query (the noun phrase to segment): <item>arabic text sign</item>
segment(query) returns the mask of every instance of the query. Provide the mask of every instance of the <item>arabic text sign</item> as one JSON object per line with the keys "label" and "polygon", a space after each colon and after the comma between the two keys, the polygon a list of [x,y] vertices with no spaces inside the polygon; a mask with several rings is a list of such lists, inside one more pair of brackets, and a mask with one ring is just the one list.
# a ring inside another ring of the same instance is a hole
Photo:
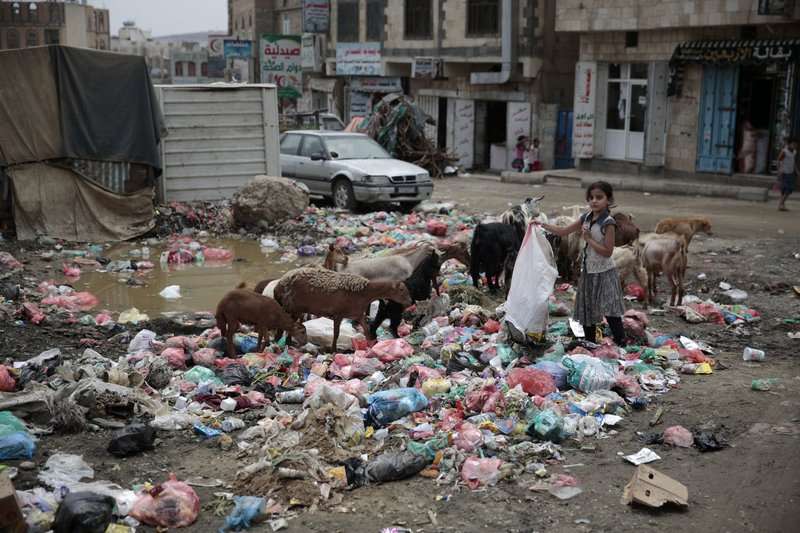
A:
{"label": "arabic text sign", "polygon": [[311,33],[325,33],[329,31],[330,11],[330,0],[303,0],[302,10],[303,18],[303,31]]}
{"label": "arabic text sign", "polygon": [[296,99],[302,95],[302,66],[301,59],[302,39],[300,35],[283,35],[263,34],[261,40],[261,49],[260,53],[261,65],[261,83],[274,83],[278,88],[278,97]]}
{"label": "arabic text sign", "polygon": [[337,43],[336,48],[336,75],[371,76],[383,76],[383,69],[381,59],[381,44],[378,42],[366,42],[362,43]]}
{"label": "arabic text sign", "polygon": [[226,60],[231,59],[250,59],[252,56],[252,41],[231,40],[227,39],[224,42],[224,56]]}
{"label": "arabic text sign", "polygon": [[800,40],[796,39],[789,40],[741,41],[702,41],[688,43],[677,48],[671,59],[671,63],[684,63],[689,62],[735,64],[748,64],[779,61],[788,62],[795,60],[800,56]]}
{"label": "arabic text sign", "polygon": [[596,62],[579,62],[576,67],[576,75],[574,105],[573,146],[573,158],[592,158],[594,154],[594,148],[593,143],[595,120]]}

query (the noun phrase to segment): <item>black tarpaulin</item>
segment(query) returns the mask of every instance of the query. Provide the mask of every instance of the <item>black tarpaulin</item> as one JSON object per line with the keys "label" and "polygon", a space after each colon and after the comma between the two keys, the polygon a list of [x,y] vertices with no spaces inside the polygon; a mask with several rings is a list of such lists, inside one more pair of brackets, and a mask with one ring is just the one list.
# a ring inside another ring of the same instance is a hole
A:
{"label": "black tarpaulin", "polygon": [[163,122],[144,58],[101,51],[60,46],[48,46],[0,52],[0,137],[0,165],[4,166],[62,158],[104,161],[123,161],[150,165],[160,174],[161,164],[159,146]]}

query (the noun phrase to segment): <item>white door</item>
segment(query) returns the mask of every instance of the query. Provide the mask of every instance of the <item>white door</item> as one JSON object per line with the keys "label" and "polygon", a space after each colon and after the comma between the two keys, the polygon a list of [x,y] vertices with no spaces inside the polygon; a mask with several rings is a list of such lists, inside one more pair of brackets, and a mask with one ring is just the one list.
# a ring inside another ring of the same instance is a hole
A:
{"label": "white door", "polygon": [[646,125],[648,64],[610,64],[608,80],[605,143],[605,158],[640,161],[644,159],[644,134]]}
{"label": "white door", "polygon": [[473,167],[474,151],[474,140],[475,104],[473,100],[457,99],[454,104],[454,115],[452,123],[454,124],[453,145],[453,151],[459,156],[459,160],[458,164],[464,169]]}

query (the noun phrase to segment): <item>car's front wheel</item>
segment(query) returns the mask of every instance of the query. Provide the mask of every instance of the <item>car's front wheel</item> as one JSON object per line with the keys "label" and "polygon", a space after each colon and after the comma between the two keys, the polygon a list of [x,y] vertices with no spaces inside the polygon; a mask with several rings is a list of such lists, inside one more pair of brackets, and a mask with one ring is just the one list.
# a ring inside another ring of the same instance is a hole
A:
{"label": "car's front wheel", "polygon": [[347,179],[341,178],[334,182],[333,189],[333,200],[336,207],[341,209],[354,210],[357,204],[351,183]]}

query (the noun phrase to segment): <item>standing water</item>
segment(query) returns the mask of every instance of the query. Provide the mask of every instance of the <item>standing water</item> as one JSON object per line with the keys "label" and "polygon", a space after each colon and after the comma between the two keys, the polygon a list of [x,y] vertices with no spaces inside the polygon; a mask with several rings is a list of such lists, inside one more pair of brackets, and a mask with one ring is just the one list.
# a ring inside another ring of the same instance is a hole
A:
{"label": "standing water", "polygon": [[[70,283],[76,290],[91,292],[100,300],[94,311],[105,309],[114,312],[120,312],[134,307],[153,318],[163,313],[213,311],[224,294],[244,281],[250,289],[261,280],[278,278],[285,272],[302,264],[321,262],[321,258],[301,259],[297,262],[281,260],[281,253],[260,248],[257,240],[209,239],[203,245],[233,251],[233,260],[217,262],[207,260],[202,263],[176,264],[164,264],[159,261],[161,254],[169,248],[166,242],[148,246],[138,243],[123,243],[104,250],[103,255],[113,261],[128,260],[140,261],[148,260],[154,264],[154,269],[134,272],[103,272],[84,266],[80,278]],[[171,285],[180,285],[181,298],[172,300],[163,299],[159,294],[164,288]],[[129,284],[129,280],[144,284],[140,286]],[[146,255],[149,251],[149,257],[142,257],[143,248]]]}

